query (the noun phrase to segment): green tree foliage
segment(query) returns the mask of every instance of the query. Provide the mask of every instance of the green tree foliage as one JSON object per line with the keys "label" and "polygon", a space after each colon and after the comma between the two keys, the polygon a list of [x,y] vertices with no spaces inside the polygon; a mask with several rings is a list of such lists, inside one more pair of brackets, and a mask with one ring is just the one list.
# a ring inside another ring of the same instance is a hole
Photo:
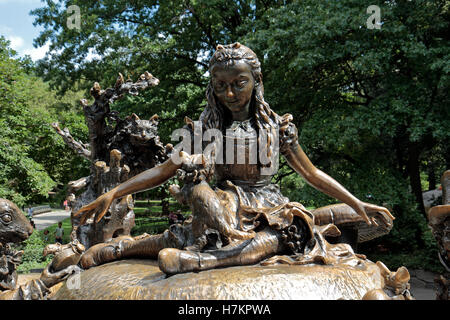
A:
{"label": "green tree foliage", "polygon": [[[398,1],[380,2],[382,26],[379,30],[366,28],[367,13],[366,9],[374,1],[298,1],[281,8],[269,10],[265,17],[254,24],[255,32],[248,36],[248,42],[264,55],[267,94],[285,111],[293,112],[301,128],[302,142],[314,157],[317,163],[329,167],[335,166],[334,172],[341,172],[340,176],[348,176],[355,182],[353,170],[367,171],[367,178],[375,167],[385,168],[374,176],[407,177],[420,209],[420,192],[419,163],[425,151],[441,147],[444,142],[449,140],[450,130],[449,98],[447,93],[449,84],[449,57],[448,26],[449,9],[447,1]],[[340,163],[344,164],[346,170],[339,170]],[[398,176],[388,169],[402,173]]]}
{"label": "green tree foliage", "polygon": [[75,116],[74,112],[61,108],[64,103],[64,98],[57,99],[55,95],[41,79],[26,72],[28,60],[15,59],[15,52],[8,48],[8,43],[5,39],[0,37],[0,162],[0,197],[9,199],[19,205],[27,203],[37,203],[48,197],[48,193],[54,189],[58,184],[65,184],[73,173],[86,171],[79,159],[74,159],[73,154],[67,152],[63,143],[50,126],[52,122],[60,120],[70,122],[73,127],[80,126],[80,120],[82,116]]}
{"label": "green tree foliage", "polygon": [[[254,23],[255,32],[247,36],[247,42],[264,56],[265,83],[268,100],[277,102],[275,109],[293,113],[299,127],[301,143],[316,164],[345,185],[361,199],[369,198],[378,203],[390,207],[398,218],[392,239],[404,246],[417,242],[422,243],[425,219],[416,212],[424,213],[421,196],[420,165],[428,160],[443,170],[446,160],[445,147],[450,139],[449,83],[449,1],[393,1],[379,2],[354,0],[338,1],[305,1],[294,2],[282,8],[270,9],[264,17]],[[381,9],[381,29],[368,29],[366,7],[377,3]],[[306,186],[297,196],[312,199],[312,205],[323,205],[330,201]],[[292,178],[287,185],[294,186],[299,183]],[[424,158],[432,153],[433,158]]]}
{"label": "green tree foliage", "polygon": [[40,196],[46,196],[51,189],[55,186],[55,182],[46,173],[43,166],[30,157],[31,151],[42,128],[42,119],[46,118],[44,114],[38,115],[30,106],[31,93],[36,87],[34,81],[23,72],[19,61],[13,59],[14,52],[8,49],[6,41],[1,37],[0,42],[0,106],[1,110],[0,117],[0,135],[2,143],[0,145],[0,196],[12,200],[20,205],[27,201]]}
{"label": "green tree foliage", "polygon": [[[161,136],[163,141],[169,142],[169,136],[173,129],[182,125],[185,115],[195,119],[203,109],[206,85],[208,80],[206,73],[209,59],[217,44],[238,41],[247,33],[246,29],[238,29],[246,21],[254,19],[270,6],[278,8],[284,1],[266,1],[180,0],[154,1],[150,0],[120,1],[74,0],[59,2],[48,0],[46,6],[32,12],[36,17],[35,23],[44,26],[45,30],[35,41],[38,46],[50,41],[52,54],[40,63],[40,69],[45,78],[63,92],[83,78],[89,87],[96,80],[104,87],[111,86],[115,81],[119,72],[135,80],[138,75],[147,70],[161,80],[160,85],[138,97],[127,97],[114,107],[125,115],[129,115],[132,111],[141,117],[149,117],[156,113],[165,121],[161,128]],[[77,5],[80,9],[80,30],[68,28],[66,21],[69,15],[66,10],[69,5]]]}

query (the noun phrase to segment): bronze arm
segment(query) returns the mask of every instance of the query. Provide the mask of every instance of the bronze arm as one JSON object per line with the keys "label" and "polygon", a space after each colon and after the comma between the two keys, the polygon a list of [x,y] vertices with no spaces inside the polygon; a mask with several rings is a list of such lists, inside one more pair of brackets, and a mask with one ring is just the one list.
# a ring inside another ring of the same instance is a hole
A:
{"label": "bronze arm", "polygon": [[129,194],[131,194],[139,192],[156,187],[162,184],[175,175],[177,169],[181,168],[181,164],[175,164],[170,158],[160,165],[156,166],[141,173],[133,177],[119,185],[113,189],[115,194],[114,198],[119,198]]}
{"label": "bronze arm", "polygon": [[80,224],[84,224],[88,218],[95,214],[95,218],[96,222],[100,221],[101,219],[107,211],[113,200],[131,194],[139,192],[159,186],[175,175],[177,171],[182,165],[183,163],[175,164],[170,157],[168,160],[161,164],[145,171],[133,177],[117,186],[99,197],[94,201],[87,205],[82,207],[79,211],[74,214],[74,217],[81,216]]}
{"label": "bronze arm", "polygon": [[386,208],[362,202],[354,196],[346,189],[334,179],[322,171],[316,168],[309,159],[300,146],[297,141],[292,141],[288,148],[284,148],[283,153],[289,165],[306,180],[306,182],[318,190],[347,204],[353,208],[370,226],[372,223],[367,214],[367,212],[378,211],[382,211],[388,214],[393,219],[395,219]]}

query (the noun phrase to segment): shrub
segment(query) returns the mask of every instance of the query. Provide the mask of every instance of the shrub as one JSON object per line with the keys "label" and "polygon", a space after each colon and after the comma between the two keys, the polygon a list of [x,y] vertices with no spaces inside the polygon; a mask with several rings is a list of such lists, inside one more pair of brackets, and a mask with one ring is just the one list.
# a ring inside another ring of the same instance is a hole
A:
{"label": "shrub", "polygon": [[53,256],[51,255],[44,257],[43,255],[43,251],[45,247],[48,243],[44,242],[43,232],[36,230],[28,239],[19,245],[17,249],[25,251],[22,257],[22,262],[19,266],[17,270],[20,273],[27,273],[34,269],[40,269],[44,268],[47,264],[51,262]]}

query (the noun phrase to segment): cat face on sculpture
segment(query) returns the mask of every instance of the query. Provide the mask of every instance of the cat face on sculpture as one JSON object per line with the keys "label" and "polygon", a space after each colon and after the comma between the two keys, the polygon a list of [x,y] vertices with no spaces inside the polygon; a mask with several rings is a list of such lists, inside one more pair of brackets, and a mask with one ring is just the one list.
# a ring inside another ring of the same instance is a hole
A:
{"label": "cat face on sculpture", "polygon": [[138,146],[145,146],[151,141],[158,137],[157,132],[157,121],[152,119],[148,120],[141,120],[137,115],[133,114],[131,117],[131,120],[128,127],[130,131],[130,141],[133,145]]}

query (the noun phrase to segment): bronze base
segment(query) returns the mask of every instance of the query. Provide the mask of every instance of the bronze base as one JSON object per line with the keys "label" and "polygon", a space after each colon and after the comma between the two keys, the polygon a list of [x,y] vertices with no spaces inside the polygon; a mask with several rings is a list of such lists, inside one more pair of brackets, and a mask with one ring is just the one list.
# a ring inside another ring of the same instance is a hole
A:
{"label": "bronze base", "polygon": [[367,260],[364,266],[355,267],[342,264],[336,266],[312,264],[308,265],[287,265],[283,264],[270,266],[253,265],[224,268],[192,273],[179,274],[168,277],[159,270],[157,260],[140,260],[134,259],[117,261],[89,269],[81,273],[78,290],[74,285],[65,283],[51,298],[57,300],[112,300],[116,299],[127,300],[173,299],[180,300],[184,299],[239,300],[245,299],[258,300],[262,299],[335,300],[339,299],[352,300],[361,300],[368,291],[384,288],[385,282],[378,266],[374,263]]}

